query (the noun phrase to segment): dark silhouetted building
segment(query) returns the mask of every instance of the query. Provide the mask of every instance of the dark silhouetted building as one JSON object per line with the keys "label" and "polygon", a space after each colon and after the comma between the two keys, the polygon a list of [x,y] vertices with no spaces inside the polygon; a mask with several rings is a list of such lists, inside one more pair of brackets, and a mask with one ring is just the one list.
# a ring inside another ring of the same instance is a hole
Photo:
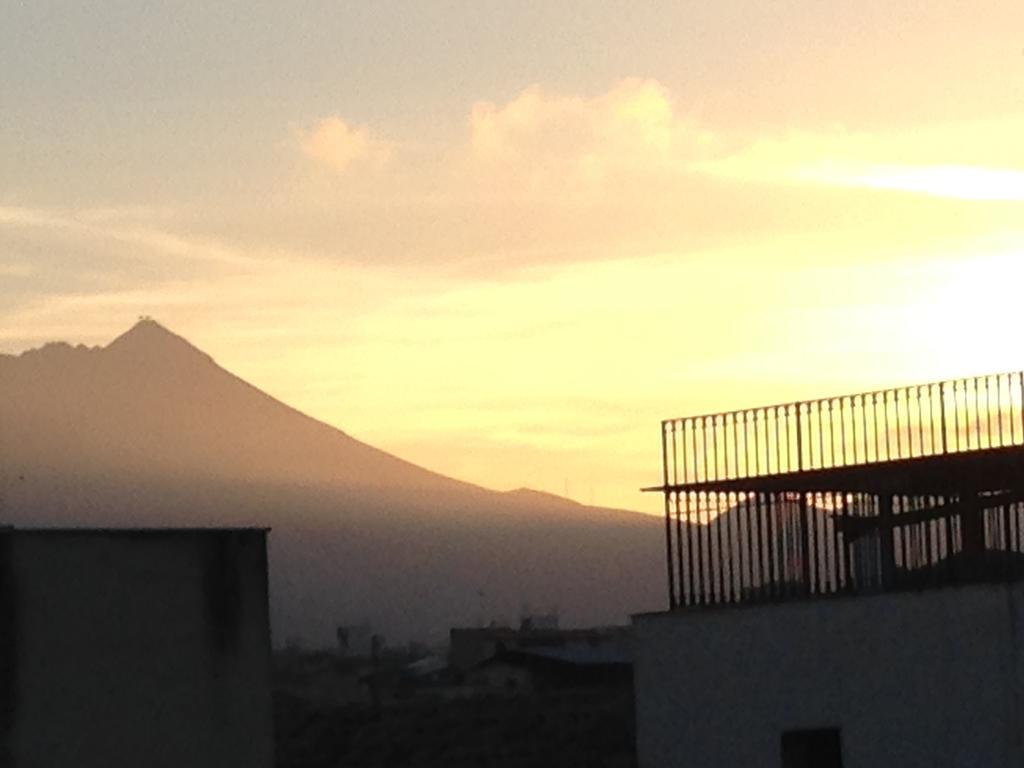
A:
{"label": "dark silhouetted building", "polygon": [[792,768],[871,768],[891,766],[1007,768],[1024,764],[1024,435],[1024,374],[1014,373],[663,421],[663,460],[663,493],[669,611],[633,617],[638,760],[642,768],[749,766]]}
{"label": "dark silhouetted building", "polygon": [[0,529],[0,765],[15,768],[180,768],[223,767],[270,768],[273,760],[273,731],[270,692],[270,647],[265,529],[207,530],[42,530]]}

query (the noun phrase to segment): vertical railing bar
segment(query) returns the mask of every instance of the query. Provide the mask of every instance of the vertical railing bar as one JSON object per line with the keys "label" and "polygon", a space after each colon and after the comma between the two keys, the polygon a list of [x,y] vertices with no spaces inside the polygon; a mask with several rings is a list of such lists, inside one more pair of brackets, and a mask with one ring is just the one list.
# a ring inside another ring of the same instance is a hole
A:
{"label": "vertical railing bar", "polygon": [[690,419],[691,431],[690,429],[693,465],[693,483],[699,482],[700,478],[699,467],[699,454],[697,448],[697,420]]}
{"label": "vertical railing bar", "polygon": [[[979,390],[979,379],[973,377],[970,381],[974,391],[974,412],[972,420],[975,426],[975,449],[981,449],[981,430],[980,417],[981,413],[980,409]],[[971,448],[969,436],[970,436],[970,429],[968,432],[968,448]]]}
{"label": "vertical railing bar", "polygon": [[877,403],[875,394],[871,393],[868,397],[870,406],[871,420],[871,432],[873,436],[875,461],[882,461],[880,446],[877,412]]}
{"label": "vertical railing bar", "polygon": [[786,449],[786,472],[793,472],[798,471],[800,461],[794,462],[794,443],[793,420],[792,416],[791,405],[782,406],[784,441]]}
{"label": "vertical railing bar", "polygon": [[[768,445],[769,438],[768,435],[768,416],[766,409],[758,409],[758,430],[763,422],[764,450],[764,474],[771,474],[770,455]],[[758,449],[760,453],[761,443],[759,434],[758,439]]]}
{"label": "vertical railing bar", "polygon": [[947,388],[945,384],[940,384],[940,391],[941,419],[941,440],[942,454],[945,455],[948,453],[947,425],[946,408],[946,394]]}
{"label": "vertical railing bar", "polygon": [[868,421],[868,404],[871,399],[871,394],[869,393],[862,396],[861,403],[861,412],[864,462],[869,464],[872,460],[870,456],[870,445]]}
{"label": "vertical railing bar", "polygon": [[887,390],[881,393],[882,432],[886,458],[887,461],[892,460],[891,438],[889,420],[889,398],[890,392]]}
{"label": "vertical railing bar", "polygon": [[1020,404],[1021,430],[1022,438],[1022,442],[1024,442],[1024,371],[1018,373],[1018,378],[1020,386],[1020,393],[1021,397]]}
{"label": "vertical railing bar", "polygon": [[746,546],[748,557],[748,564],[750,577],[749,588],[752,595],[757,595],[763,584],[763,574],[757,561],[760,556],[760,548],[755,546],[754,531],[755,514],[752,494],[748,492],[744,494],[745,510],[745,519],[747,535]]}
{"label": "vertical railing bar", "polygon": [[[684,541],[683,514],[684,506],[682,493],[676,490],[675,495],[677,558],[677,573],[679,585],[680,602],[685,604],[684,591],[685,573],[687,565],[691,556],[688,546],[687,547],[685,559],[683,555]],[[687,519],[687,528],[690,522]],[[692,592],[692,584],[690,590]]]}
{"label": "vertical railing bar", "polygon": [[746,456],[746,411],[739,411],[736,415],[737,420],[736,433],[736,466],[739,467],[741,463],[743,468],[740,471],[740,477],[751,477],[751,464]]}
{"label": "vertical railing bar", "polygon": [[680,423],[679,428],[679,442],[683,449],[679,452],[681,456],[681,479],[684,484],[689,482],[688,464],[686,444],[685,421]]}
{"label": "vertical railing bar", "polygon": [[899,397],[901,390],[895,390],[894,404],[896,431],[897,447],[897,459],[903,459],[907,457],[903,454],[902,440],[902,422],[899,405]]}
{"label": "vertical railing bar", "polygon": [[[715,565],[715,577],[714,586],[716,603],[724,602],[725,590],[725,555],[722,549],[722,529],[724,525],[722,518],[722,495],[719,491],[710,495],[714,500],[715,510],[715,541],[713,546],[717,546],[716,557],[712,558]],[[712,511],[709,507],[709,516]]]}
{"label": "vertical railing bar", "polygon": [[711,444],[711,438],[708,428],[708,420],[706,417],[701,420],[701,439],[702,459],[703,481],[707,482],[713,480],[713,473],[711,467],[711,456],[710,452]]}
{"label": "vertical railing bar", "polygon": [[[1010,534],[1010,513],[1009,504],[1003,504],[1001,508],[1003,523],[1003,548],[1006,553],[1011,553]],[[1007,557],[1004,560],[1008,566],[1011,558]]]}
{"label": "vertical railing bar", "polygon": [[846,406],[846,398],[838,398],[840,425],[840,444],[841,466],[845,466],[848,464],[847,457],[846,422],[847,409]]}
{"label": "vertical railing bar", "polygon": [[845,560],[843,546],[846,535],[841,525],[846,513],[846,504],[838,505],[835,495],[830,495],[833,508],[833,514],[831,514],[831,523],[833,523],[833,531],[831,531],[831,548],[833,548],[833,576],[836,592],[842,592],[846,587],[846,582],[843,571]]}
{"label": "vertical railing bar", "polygon": [[[915,531],[915,526],[911,525],[907,525],[903,527],[907,541],[908,547],[908,556],[905,568],[913,569],[917,567],[917,557]],[[905,515],[913,512],[913,498],[909,496],[905,495],[901,498],[901,512]]]}
{"label": "vertical railing bar", "polygon": [[770,509],[766,513],[764,508],[766,495],[758,492],[755,496],[757,507],[757,526],[759,547],[763,550],[760,554],[759,561],[763,583],[767,572],[767,593],[772,599],[778,596],[774,551],[776,547],[773,516]]}
{"label": "vertical railing bar", "polygon": [[752,493],[751,518],[752,544],[758,576],[758,593],[763,597],[767,598],[770,594],[770,579],[768,575],[768,567],[764,558],[767,550],[762,531],[762,501],[760,493]]}
{"label": "vertical railing bar", "polygon": [[835,561],[835,577],[836,591],[841,592],[848,587],[849,583],[845,576],[845,569],[848,556],[845,545],[846,537],[845,528],[836,524],[836,518],[841,523],[845,518],[847,505],[838,503],[837,494],[832,493],[833,517],[833,542]]}
{"label": "vertical railing bar", "polygon": [[717,431],[717,426],[718,416],[709,416],[711,437],[710,454],[711,458],[709,465],[711,468],[708,479],[714,481],[719,479],[718,468]]}
{"label": "vertical railing bar", "polygon": [[689,572],[690,590],[691,588],[690,604],[697,604],[698,587],[699,577],[698,571],[699,563],[699,553],[695,550],[699,549],[699,531],[693,521],[693,509],[695,505],[694,493],[687,491],[684,497],[686,516],[687,552],[688,558],[687,568]]}
{"label": "vertical railing bar", "polygon": [[729,418],[728,414],[723,414],[716,419],[716,449],[717,452],[719,444],[718,439],[720,436],[721,452],[721,456],[718,462],[722,472],[719,479],[730,479],[729,462],[729,444],[727,427]]}
{"label": "vertical railing bar", "polygon": [[913,390],[910,386],[904,389],[904,405],[906,417],[905,421],[908,451],[908,458],[914,458],[913,441],[913,429],[912,422],[911,403]]}
{"label": "vertical railing bar", "polygon": [[834,444],[834,411],[831,400],[826,400],[825,405],[829,428],[828,444],[829,450],[829,457],[825,465],[827,467],[832,467],[836,466]]}
{"label": "vertical railing bar", "polygon": [[1004,430],[1003,426],[1004,420],[1004,415],[1002,403],[1002,389],[1003,375],[997,375],[996,380],[996,408],[998,416],[998,435],[999,447],[1005,447]]}
{"label": "vertical railing bar", "polygon": [[[842,428],[842,418],[841,403],[837,398],[833,398],[830,413],[830,449],[832,453],[832,466],[837,467],[842,466],[842,453],[841,448],[837,453],[836,446],[836,440]],[[839,430],[836,429],[835,422],[838,414],[839,422],[840,420]]]}
{"label": "vertical railing bar", "polygon": [[[908,562],[908,543],[905,529],[902,526],[894,525],[889,530],[889,534],[894,536],[898,534],[899,538],[899,547],[900,561],[899,565],[906,571]],[[904,513],[904,504],[903,497],[896,494],[893,498],[892,507],[893,523]],[[881,536],[886,535],[886,531],[879,530]]]}
{"label": "vertical railing bar", "polygon": [[[840,565],[837,575],[840,580],[841,591],[850,591],[853,585],[853,581],[849,575],[850,568],[851,546],[848,536],[846,526],[836,531],[836,543],[837,551],[840,557]],[[839,520],[844,523],[850,515],[850,507],[846,502],[845,497],[841,499],[839,493],[833,492],[833,502],[839,511]]]}
{"label": "vertical railing bar", "polygon": [[747,411],[746,418],[749,429],[748,434],[748,456],[750,456],[752,463],[752,476],[756,477],[760,475],[759,441],[756,421],[757,415],[755,411]]}
{"label": "vertical railing bar", "polygon": [[982,390],[983,380],[980,376],[973,379],[975,391],[976,428],[977,442],[976,448],[981,449],[985,447],[983,438],[984,422],[983,424],[984,411],[982,401]]}
{"label": "vertical railing bar", "polygon": [[797,467],[798,471],[803,471],[804,467],[803,450],[803,432],[802,413],[805,405],[797,403],[796,408],[796,430],[797,452]]}
{"label": "vertical railing bar", "polygon": [[918,456],[928,456],[928,452],[925,449],[925,420],[924,403],[921,401],[924,400],[923,389],[919,387],[914,394],[918,402]]}
{"label": "vertical railing bar", "polygon": [[819,525],[817,540],[818,550],[814,557],[814,561],[818,569],[818,592],[825,595],[832,591],[829,564],[829,547],[828,524],[829,516],[825,512],[825,506],[820,493],[815,493],[810,495],[814,505],[814,516]]}
{"label": "vertical railing bar", "polygon": [[747,559],[747,551],[744,536],[744,529],[746,512],[744,507],[745,495],[742,491],[736,491],[735,496],[735,514],[734,519],[736,562],[736,591],[737,599],[742,602],[746,599],[744,590],[746,581]]}
{"label": "vertical railing bar", "polygon": [[797,467],[794,463],[793,458],[793,432],[791,414],[791,406],[787,405],[779,409],[781,415],[783,442],[785,449],[785,454],[784,471],[789,473],[797,471]]}
{"label": "vertical railing bar", "polygon": [[937,535],[937,526],[939,521],[936,518],[936,497],[933,495],[926,495],[923,502],[926,508],[930,509],[929,519],[927,523],[928,551],[928,560],[927,565],[933,568],[933,576],[934,574],[934,567],[937,563],[939,559]]}
{"label": "vertical railing bar", "polygon": [[704,605],[708,604],[708,578],[709,574],[706,570],[705,565],[709,554],[707,546],[707,526],[704,520],[706,512],[706,493],[700,492],[697,496],[697,509],[698,527],[697,531],[700,592],[700,603]]}
{"label": "vertical railing bar", "polygon": [[775,475],[785,471],[783,463],[782,434],[778,408],[772,408],[770,412],[774,425],[775,464]]}
{"label": "vertical railing bar", "polygon": [[957,384],[954,380],[952,387],[953,391],[953,405],[954,427],[955,443],[954,452],[960,452],[960,441],[959,410],[960,412],[959,401],[957,393],[958,388]]}
{"label": "vertical railing bar", "polygon": [[663,476],[665,489],[664,494],[665,518],[667,573],[668,582],[670,610],[677,607],[676,590],[673,559],[673,548],[671,518],[671,505],[670,494],[667,488],[669,484],[668,456],[667,433],[666,426],[663,421],[662,428]]}
{"label": "vertical railing bar", "polygon": [[810,546],[811,580],[814,594],[824,594],[821,584],[822,569],[820,561],[821,548],[820,543],[821,538],[820,523],[820,509],[814,502],[814,494],[808,494],[809,500],[808,504],[811,517],[811,539]]}
{"label": "vertical railing bar", "polygon": [[798,525],[799,537],[796,543],[798,548],[800,563],[799,577],[801,582],[798,591],[806,595],[811,594],[811,566],[810,559],[811,547],[809,510],[807,503],[808,494],[801,492],[799,496],[798,517]]}
{"label": "vertical railing bar", "polygon": [[825,431],[824,418],[824,410],[823,403],[819,401],[817,404],[818,436],[818,445],[819,451],[818,464],[817,468],[822,469],[826,468],[826,463],[824,449],[824,435]]}
{"label": "vertical railing bar", "polygon": [[727,592],[728,602],[740,600],[739,592],[736,587],[737,553],[734,543],[733,531],[735,523],[735,513],[736,505],[733,501],[734,494],[730,492],[725,495],[727,499],[726,520],[726,529],[728,568],[728,578],[729,586]]}
{"label": "vertical railing bar", "polygon": [[1024,509],[1024,505],[1019,502],[1014,505],[1014,517],[1017,524],[1017,528],[1016,551],[1019,552],[1024,548],[1021,544],[1021,537],[1024,532],[1024,525],[1021,525],[1021,510]]}
{"label": "vertical railing bar", "polygon": [[859,464],[858,451],[858,445],[857,428],[858,424],[857,413],[857,404],[861,397],[856,395],[849,398],[849,417],[851,438],[852,464]]}
{"label": "vertical railing bar", "polygon": [[739,417],[738,413],[734,413],[732,417],[733,469],[733,478],[739,478],[743,476],[740,469],[739,458],[739,432],[738,421]]}
{"label": "vertical railing bar", "polygon": [[993,447],[992,435],[993,435],[992,425],[991,390],[990,386],[991,380],[990,376],[984,376],[985,388],[985,402],[986,424],[986,429],[987,443],[989,448]]}

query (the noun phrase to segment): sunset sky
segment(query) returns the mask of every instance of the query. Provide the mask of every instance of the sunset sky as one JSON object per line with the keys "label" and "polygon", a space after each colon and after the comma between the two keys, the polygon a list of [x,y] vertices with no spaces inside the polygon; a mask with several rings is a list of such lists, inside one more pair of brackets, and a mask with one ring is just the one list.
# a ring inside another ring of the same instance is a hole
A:
{"label": "sunset sky", "polygon": [[528,486],[599,504],[654,511],[660,502],[636,491],[658,481],[660,418],[955,376],[1024,368],[1024,347],[1018,339],[1024,293],[1024,5],[1018,0],[910,0],[616,3],[584,0],[529,2],[269,2],[0,0],[0,352],[17,352],[52,340],[101,345],[149,314],[258,387],[356,437],[440,472],[498,489]]}

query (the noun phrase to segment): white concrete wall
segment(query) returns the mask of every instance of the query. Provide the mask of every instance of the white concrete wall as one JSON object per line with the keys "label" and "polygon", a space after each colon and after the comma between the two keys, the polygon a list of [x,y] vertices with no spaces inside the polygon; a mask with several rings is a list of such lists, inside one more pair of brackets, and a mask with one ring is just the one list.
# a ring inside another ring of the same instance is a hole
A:
{"label": "white concrete wall", "polygon": [[789,604],[722,608],[635,617],[636,660],[635,673],[638,753],[640,768],[747,768],[778,768],[783,730],[841,727],[844,768],[929,768],[979,766],[998,768],[1023,765],[1021,699],[1024,688],[1024,587],[984,585],[922,592],[812,600]]}
{"label": "white concrete wall", "polygon": [[0,629],[7,639],[0,643],[0,664],[8,673],[0,676],[0,764],[14,768],[242,767],[271,768],[273,756],[265,534],[261,531],[199,532],[14,532],[0,535]]}

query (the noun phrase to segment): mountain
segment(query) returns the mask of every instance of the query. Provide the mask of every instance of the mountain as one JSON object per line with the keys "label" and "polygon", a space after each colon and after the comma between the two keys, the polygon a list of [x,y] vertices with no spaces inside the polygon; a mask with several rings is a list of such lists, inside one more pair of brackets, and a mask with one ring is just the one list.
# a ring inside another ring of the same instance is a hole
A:
{"label": "mountain", "polygon": [[335,625],[368,621],[393,640],[442,638],[449,627],[499,618],[514,619],[525,604],[540,608],[557,606],[567,624],[620,623],[629,613],[660,608],[664,604],[663,545],[660,521],[637,513],[584,506],[552,495],[526,489],[501,493],[449,478],[400,459],[300,413],[227,372],[185,340],[147,318],[103,348],[54,343],[16,355],[0,355],[0,525],[270,525],[271,609],[276,643],[298,635],[316,646],[331,642]]}

